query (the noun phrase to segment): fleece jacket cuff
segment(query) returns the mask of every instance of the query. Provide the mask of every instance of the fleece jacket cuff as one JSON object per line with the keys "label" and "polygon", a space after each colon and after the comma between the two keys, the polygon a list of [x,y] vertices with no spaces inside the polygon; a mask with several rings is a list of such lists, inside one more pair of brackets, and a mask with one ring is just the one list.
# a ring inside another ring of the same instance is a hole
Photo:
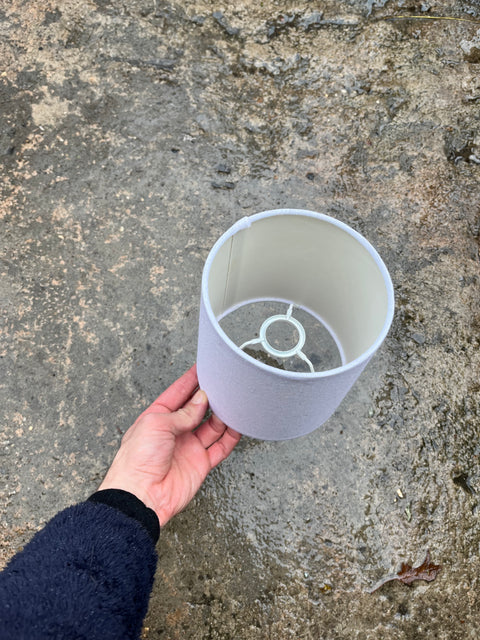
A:
{"label": "fleece jacket cuff", "polygon": [[149,508],[138,498],[133,494],[124,490],[118,489],[106,489],[95,492],[87,500],[96,503],[101,503],[114,508],[122,512],[129,517],[137,520],[148,532],[154,544],[158,541],[160,533],[160,526],[158,518],[155,512]]}

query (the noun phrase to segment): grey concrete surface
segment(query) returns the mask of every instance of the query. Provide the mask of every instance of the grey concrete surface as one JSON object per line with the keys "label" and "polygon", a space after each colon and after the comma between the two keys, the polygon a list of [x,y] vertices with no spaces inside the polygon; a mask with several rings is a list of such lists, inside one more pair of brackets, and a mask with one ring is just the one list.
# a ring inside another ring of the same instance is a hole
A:
{"label": "grey concrete surface", "polygon": [[[479,439],[480,3],[476,0],[239,1],[231,4],[207,1],[3,0],[0,4],[1,307],[0,366],[1,562],[6,562],[57,510],[86,497],[97,487],[125,431],[139,412],[195,360],[199,287],[203,263],[215,239],[239,217],[278,207],[308,208],[334,215],[364,234],[381,253],[394,279],[397,301],[394,324],[386,342],[334,416],[311,436],[285,443],[264,443],[244,438],[232,456],[212,474],[192,504],[161,533],[158,573],[144,632],[147,639],[477,639],[480,619]],[[379,580],[398,571],[402,562],[421,564],[428,548],[442,569],[434,582],[390,583],[369,594]]]}

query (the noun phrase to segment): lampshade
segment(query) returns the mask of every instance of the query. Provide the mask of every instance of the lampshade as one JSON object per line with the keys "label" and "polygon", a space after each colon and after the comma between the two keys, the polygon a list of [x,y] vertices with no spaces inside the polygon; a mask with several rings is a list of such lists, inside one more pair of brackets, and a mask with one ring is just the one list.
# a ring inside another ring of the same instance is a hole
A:
{"label": "lampshade", "polygon": [[[345,224],[327,215],[305,210],[281,209],[261,213],[241,219],[221,236],[208,255],[202,277],[197,362],[197,369],[200,386],[207,393],[212,410],[229,426],[245,435],[266,440],[282,440],[305,435],[322,425],[334,412],[386,336],[392,321],[394,306],[393,286],[386,267],[377,252],[366,239]],[[315,323],[325,331],[335,348],[337,361],[325,362],[316,354],[312,328]],[[290,344],[277,344],[273,329],[281,327],[291,330],[293,337]],[[229,318],[237,318],[239,331],[244,334],[240,341],[224,328]],[[262,319],[239,313],[256,306],[268,314]],[[294,362],[293,370],[285,365]]]}

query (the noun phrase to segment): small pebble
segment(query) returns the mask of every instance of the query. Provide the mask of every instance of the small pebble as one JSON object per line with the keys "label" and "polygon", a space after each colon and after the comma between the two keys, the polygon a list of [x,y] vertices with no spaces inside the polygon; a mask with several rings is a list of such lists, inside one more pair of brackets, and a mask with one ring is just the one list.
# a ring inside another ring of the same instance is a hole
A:
{"label": "small pebble", "polygon": [[228,165],[224,164],[219,164],[215,166],[215,169],[218,173],[229,174],[231,173],[231,169]]}
{"label": "small pebble", "polygon": [[236,185],[232,182],[217,182],[213,181],[212,180],[211,185],[214,189],[227,190],[234,189]]}

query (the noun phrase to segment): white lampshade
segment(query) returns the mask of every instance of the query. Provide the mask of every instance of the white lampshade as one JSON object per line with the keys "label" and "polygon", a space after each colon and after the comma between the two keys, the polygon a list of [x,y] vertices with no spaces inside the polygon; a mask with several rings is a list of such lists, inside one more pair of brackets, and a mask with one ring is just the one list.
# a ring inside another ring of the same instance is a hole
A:
{"label": "white lampshade", "polygon": [[[384,339],[391,325],[394,308],[393,286],[385,265],[376,251],[361,235],[343,223],[329,216],[305,210],[282,209],[264,212],[239,220],[214,245],[205,263],[202,280],[197,365],[200,387],[206,391],[212,409],[226,424],[243,434],[264,440],[282,440],[304,435],[316,429],[331,416]],[[326,370],[317,370],[303,349],[305,330],[295,316],[296,308],[309,313],[326,328],[337,346],[341,363]],[[220,326],[222,318],[244,306],[258,301],[275,301],[285,303],[284,312],[265,318],[263,324],[247,327],[251,339],[237,345]],[[296,357],[303,361],[303,371],[283,370],[260,361],[245,352],[246,345],[257,345],[279,360]],[[268,329],[278,321],[292,326],[297,335],[296,344],[285,350],[276,348],[268,339]]]}

